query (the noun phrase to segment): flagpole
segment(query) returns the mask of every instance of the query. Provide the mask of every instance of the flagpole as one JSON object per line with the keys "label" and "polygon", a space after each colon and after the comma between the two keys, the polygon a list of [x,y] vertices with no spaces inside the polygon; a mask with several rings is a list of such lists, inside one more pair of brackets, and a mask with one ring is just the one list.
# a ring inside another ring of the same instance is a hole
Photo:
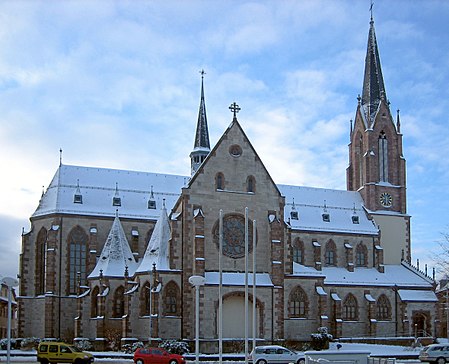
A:
{"label": "flagpole", "polygon": [[219,216],[219,250],[218,254],[219,276],[219,286],[218,290],[219,302],[218,327],[219,337],[219,363],[222,364],[222,352],[223,350],[222,345],[223,335],[222,306],[222,259],[223,237],[223,211],[224,210],[220,209]]}
{"label": "flagpole", "polygon": [[248,207],[246,207],[245,210],[245,331],[244,329],[245,335],[245,364],[248,364],[248,308],[248,249],[248,212]]}
{"label": "flagpole", "polygon": [[253,266],[252,268],[253,272],[253,292],[252,290],[253,298],[253,318],[252,327],[253,341],[252,346],[253,350],[255,349],[256,345],[256,320],[257,316],[256,311],[256,261],[256,220],[253,220],[253,243],[252,241],[253,247],[253,262],[252,260]]}

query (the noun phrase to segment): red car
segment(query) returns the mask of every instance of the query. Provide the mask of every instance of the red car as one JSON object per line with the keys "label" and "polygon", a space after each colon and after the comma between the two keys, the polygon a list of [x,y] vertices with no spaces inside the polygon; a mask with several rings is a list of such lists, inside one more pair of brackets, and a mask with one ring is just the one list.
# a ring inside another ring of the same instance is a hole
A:
{"label": "red car", "polygon": [[140,348],[135,351],[133,360],[137,364],[185,364],[186,362],[185,358],[181,355],[176,354],[172,354],[161,348]]}

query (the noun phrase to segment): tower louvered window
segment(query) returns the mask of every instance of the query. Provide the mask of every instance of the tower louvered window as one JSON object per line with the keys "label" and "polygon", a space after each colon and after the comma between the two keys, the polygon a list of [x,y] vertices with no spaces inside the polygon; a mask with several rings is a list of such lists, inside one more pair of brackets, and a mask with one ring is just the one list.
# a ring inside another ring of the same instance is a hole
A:
{"label": "tower louvered window", "polygon": [[379,166],[379,181],[384,182],[388,182],[388,142],[386,136],[384,132],[381,132],[378,142],[378,148],[379,160],[378,158]]}

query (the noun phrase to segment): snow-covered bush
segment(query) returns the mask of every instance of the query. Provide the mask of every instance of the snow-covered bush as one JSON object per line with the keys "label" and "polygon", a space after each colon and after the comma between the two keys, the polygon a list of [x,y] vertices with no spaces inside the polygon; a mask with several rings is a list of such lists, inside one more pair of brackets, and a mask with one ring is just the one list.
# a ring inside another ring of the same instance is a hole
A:
{"label": "snow-covered bush", "polygon": [[26,350],[36,349],[40,341],[40,339],[36,337],[29,337],[27,338],[23,338],[21,342],[21,349]]}
{"label": "snow-covered bush", "polygon": [[[7,350],[7,343],[8,341],[5,337],[4,339],[0,339],[0,349],[3,350]],[[11,339],[10,343],[10,347],[11,349],[15,349],[16,347],[16,341],[15,339]]]}
{"label": "snow-covered bush", "polygon": [[93,346],[91,342],[87,339],[83,339],[81,340],[77,340],[74,345],[74,346],[83,351],[88,351],[93,349]]}
{"label": "snow-covered bush", "polygon": [[165,340],[158,345],[163,348],[169,352],[175,354],[183,355],[184,354],[189,353],[189,348],[187,343],[185,342],[173,340]]}
{"label": "snow-covered bush", "polygon": [[126,353],[133,353],[139,348],[143,348],[144,346],[144,344],[140,341],[130,344],[126,344],[122,345],[122,351],[124,351]]}
{"label": "snow-covered bush", "polygon": [[328,328],[326,327],[319,327],[317,331],[319,332],[317,333],[311,334],[312,342],[312,346],[314,350],[321,350],[329,348],[329,342],[333,339],[332,335],[328,333]]}

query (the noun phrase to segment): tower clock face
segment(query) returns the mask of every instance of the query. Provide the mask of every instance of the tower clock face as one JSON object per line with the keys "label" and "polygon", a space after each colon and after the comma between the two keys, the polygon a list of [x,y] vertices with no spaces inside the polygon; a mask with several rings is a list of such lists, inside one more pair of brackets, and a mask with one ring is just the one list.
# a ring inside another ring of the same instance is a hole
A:
{"label": "tower clock face", "polygon": [[393,200],[391,195],[388,193],[385,192],[380,194],[380,202],[383,207],[391,207],[392,205]]}

